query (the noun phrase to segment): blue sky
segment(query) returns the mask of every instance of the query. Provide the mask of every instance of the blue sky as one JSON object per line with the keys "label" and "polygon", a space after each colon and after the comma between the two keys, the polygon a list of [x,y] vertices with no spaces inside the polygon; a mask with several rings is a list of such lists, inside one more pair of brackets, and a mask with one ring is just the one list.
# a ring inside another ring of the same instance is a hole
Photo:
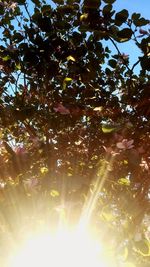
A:
{"label": "blue sky", "polygon": [[[119,11],[123,9],[127,9],[128,10],[130,15],[135,12],[138,13],[139,13],[145,18],[150,20],[150,0],[115,0],[117,1],[113,4],[114,10]],[[138,56],[141,55],[140,52],[140,51],[135,45],[133,41],[129,41],[131,42],[119,44],[119,47],[122,53],[128,54],[130,58],[130,62],[131,66],[138,60]],[[139,64],[135,69],[136,72],[140,71],[139,70]],[[150,25],[149,28],[150,30]]]}
{"label": "blue sky", "polygon": [[124,8],[128,10],[130,12],[128,13],[138,12],[136,13],[141,13],[141,15],[147,19],[150,19],[150,0],[116,0],[115,4],[114,2],[114,7],[116,10],[120,10]]}

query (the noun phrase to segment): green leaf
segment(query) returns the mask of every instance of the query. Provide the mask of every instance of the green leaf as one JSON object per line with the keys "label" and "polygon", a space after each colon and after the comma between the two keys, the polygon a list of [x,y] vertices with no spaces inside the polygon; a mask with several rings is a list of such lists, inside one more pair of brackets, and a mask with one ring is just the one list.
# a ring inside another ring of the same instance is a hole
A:
{"label": "green leaf", "polygon": [[58,12],[60,12],[62,15],[67,14],[71,14],[73,11],[75,7],[72,5],[61,5],[61,6],[57,8]]}
{"label": "green leaf", "polygon": [[40,6],[40,1],[38,0],[32,0],[32,1],[35,5]]}
{"label": "green leaf", "polygon": [[133,22],[139,19],[141,15],[140,13],[133,13],[131,17],[131,18],[133,21]]}
{"label": "green leaf", "polygon": [[112,71],[108,68],[106,68],[105,71],[106,75],[108,75],[108,76],[112,74]]}
{"label": "green leaf", "polygon": [[140,63],[143,70],[145,70],[150,71],[150,58],[149,58],[146,56],[145,56],[141,58]]}
{"label": "green leaf", "polygon": [[80,3],[80,0],[67,0],[67,4],[70,5],[74,4],[75,3]]}
{"label": "green leaf", "polygon": [[44,13],[51,12],[51,7],[48,5],[43,5],[41,9],[42,12]]}
{"label": "green leaf", "polygon": [[119,184],[127,186],[130,186],[130,180],[126,178],[120,178],[118,181]]}
{"label": "green leaf", "polygon": [[109,4],[113,4],[116,0],[103,0],[104,2]]}
{"label": "green leaf", "polygon": [[14,1],[16,2],[20,5],[24,5],[26,1],[27,0],[16,0],[18,1]]}
{"label": "green leaf", "polygon": [[113,68],[115,68],[117,64],[117,61],[112,59],[108,61],[108,65]]}
{"label": "green leaf", "polygon": [[84,0],[84,7],[87,8],[91,8],[98,9],[101,3],[101,0],[91,0],[93,1],[89,0]]}
{"label": "green leaf", "polygon": [[127,28],[124,28],[124,29],[118,32],[117,35],[119,39],[117,40],[120,42],[125,42],[131,39],[132,33],[133,33],[131,29]]}
{"label": "green leaf", "polygon": [[138,26],[139,27],[147,25],[149,22],[149,20],[147,20],[142,17],[142,18],[137,19],[133,21],[135,26]]}
{"label": "green leaf", "polygon": [[121,26],[122,24],[122,23],[126,22],[127,19],[129,15],[128,11],[125,9],[123,9],[123,10],[117,13],[116,14],[115,19],[115,23],[117,26]]}
{"label": "green leaf", "polygon": [[7,61],[11,59],[11,58],[8,54],[6,57],[5,55],[2,59],[3,61]]}
{"label": "green leaf", "polygon": [[3,15],[4,13],[4,6],[0,5],[0,15]]}
{"label": "green leaf", "polygon": [[111,12],[112,9],[112,5],[110,4],[106,5],[105,5],[103,9],[103,13],[104,15]]}
{"label": "green leaf", "polygon": [[116,128],[109,125],[103,125],[102,128],[103,133],[110,133],[116,130]]}
{"label": "green leaf", "polygon": [[64,4],[64,0],[53,0],[54,3],[57,4],[63,5]]}
{"label": "green leaf", "polygon": [[13,38],[12,36],[13,41],[21,42],[24,38],[24,36],[17,32],[13,35]]}

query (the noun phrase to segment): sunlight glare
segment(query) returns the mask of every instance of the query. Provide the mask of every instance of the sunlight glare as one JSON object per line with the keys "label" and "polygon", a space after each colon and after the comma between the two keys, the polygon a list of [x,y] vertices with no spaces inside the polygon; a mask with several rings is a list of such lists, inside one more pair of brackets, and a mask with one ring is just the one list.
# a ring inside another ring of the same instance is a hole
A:
{"label": "sunlight glare", "polygon": [[37,236],[27,241],[14,258],[11,262],[10,267],[27,267],[25,266],[32,267],[50,267],[48,266],[58,267],[62,266],[67,267],[74,266],[83,267],[83,266],[90,267],[109,267],[100,256],[101,252],[101,245],[90,237],[87,233],[79,228],[75,231],[59,231],[55,234],[46,234]]}

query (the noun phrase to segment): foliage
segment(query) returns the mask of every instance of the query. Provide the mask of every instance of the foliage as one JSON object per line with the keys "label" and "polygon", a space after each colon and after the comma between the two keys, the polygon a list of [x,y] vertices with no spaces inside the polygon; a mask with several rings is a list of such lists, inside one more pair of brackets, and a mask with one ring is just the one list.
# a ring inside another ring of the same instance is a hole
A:
{"label": "foliage", "polygon": [[[150,256],[150,246],[146,237],[147,229],[146,219],[149,214],[150,166],[150,124],[149,120],[150,112],[150,84],[148,72],[150,68],[150,32],[148,28],[149,20],[144,19],[140,14],[134,13],[130,16],[126,8],[117,13],[113,8],[114,0],[83,0],[53,1],[53,4],[45,0],[17,0],[16,2],[8,1],[0,1],[0,10],[1,41],[0,50],[0,96],[0,194],[1,216],[4,222],[5,235],[9,228],[8,223],[11,217],[11,228],[16,233],[20,224],[20,216],[22,216],[22,224],[26,225],[22,210],[26,210],[30,219],[33,211],[33,205],[36,212],[36,218],[44,219],[43,214],[49,218],[58,218],[59,208],[62,198],[66,204],[66,212],[72,222],[77,221],[82,209],[87,203],[89,198],[96,197],[96,202],[91,215],[91,221],[105,241],[114,246],[116,253],[125,248],[129,252],[123,266],[132,266],[132,261],[139,266],[145,266]],[[120,43],[132,41],[139,49],[139,59],[131,67],[129,55],[120,52]],[[140,233],[140,240],[136,241],[137,233]],[[68,215],[68,205],[73,212]],[[139,73],[134,72],[139,65]],[[113,44],[114,49],[110,50]]]}

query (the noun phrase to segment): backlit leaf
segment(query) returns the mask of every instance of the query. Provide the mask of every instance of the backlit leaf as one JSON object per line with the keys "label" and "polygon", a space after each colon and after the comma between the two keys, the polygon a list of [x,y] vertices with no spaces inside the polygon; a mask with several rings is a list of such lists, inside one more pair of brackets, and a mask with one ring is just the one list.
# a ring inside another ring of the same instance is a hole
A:
{"label": "backlit leaf", "polygon": [[118,181],[119,184],[127,186],[130,186],[130,180],[126,178],[120,178]]}
{"label": "backlit leaf", "polygon": [[73,175],[73,174],[69,172],[67,175],[68,175],[68,177],[74,176]]}
{"label": "backlit leaf", "polygon": [[76,61],[74,57],[70,55],[70,56],[67,57],[68,62],[70,60],[75,62]]}
{"label": "backlit leaf", "polygon": [[105,125],[103,125],[102,128],[103,133],[110,133],[116,130],[116,128],[111,126]]}
{"label": "backlit leaf", "polygon": [[83,13],[80,17],[80,21],[86,20],[88,17],[88,13]]}
{"label": "backlit leaf", "polygon": [[65,91],[67,84],[68,83],[72,81],[72,78],[68,77],[66,77],[63,81],[63,88]]}
{"label": "backlit leaf", "polygon": [[56,190],[51,190],[50,193],[51,196],[54,197],[58,197],[60,195],[58,191]]}
{"label": "backlit leaf", "polygon": [[103,109],[103,107],[101,106],[97,107],[96,107],[92,110],[101,112]]}
{"label": "backlit leaf", "polygon": [[7,61],[11,59],[12,58],[8,55],[6,57],[5,55],[2,59],[4,60],[2,61]]}
{"label": "backlit leaf", "polygon": [[42,175],[43,174],[46,174],[48,172],[48,168],[46,167],[41,167],[40,171]]}
{"label": "backlit leaf", "polygon": [[67,77],[64,79],[64,83],[65,81],[66,83],[72,81],[72,78]]}
{"label": "backlit leaf", "polygon": [[20,63],[16,63],[16,69],[19,70],[21,69],[21,64]]}

